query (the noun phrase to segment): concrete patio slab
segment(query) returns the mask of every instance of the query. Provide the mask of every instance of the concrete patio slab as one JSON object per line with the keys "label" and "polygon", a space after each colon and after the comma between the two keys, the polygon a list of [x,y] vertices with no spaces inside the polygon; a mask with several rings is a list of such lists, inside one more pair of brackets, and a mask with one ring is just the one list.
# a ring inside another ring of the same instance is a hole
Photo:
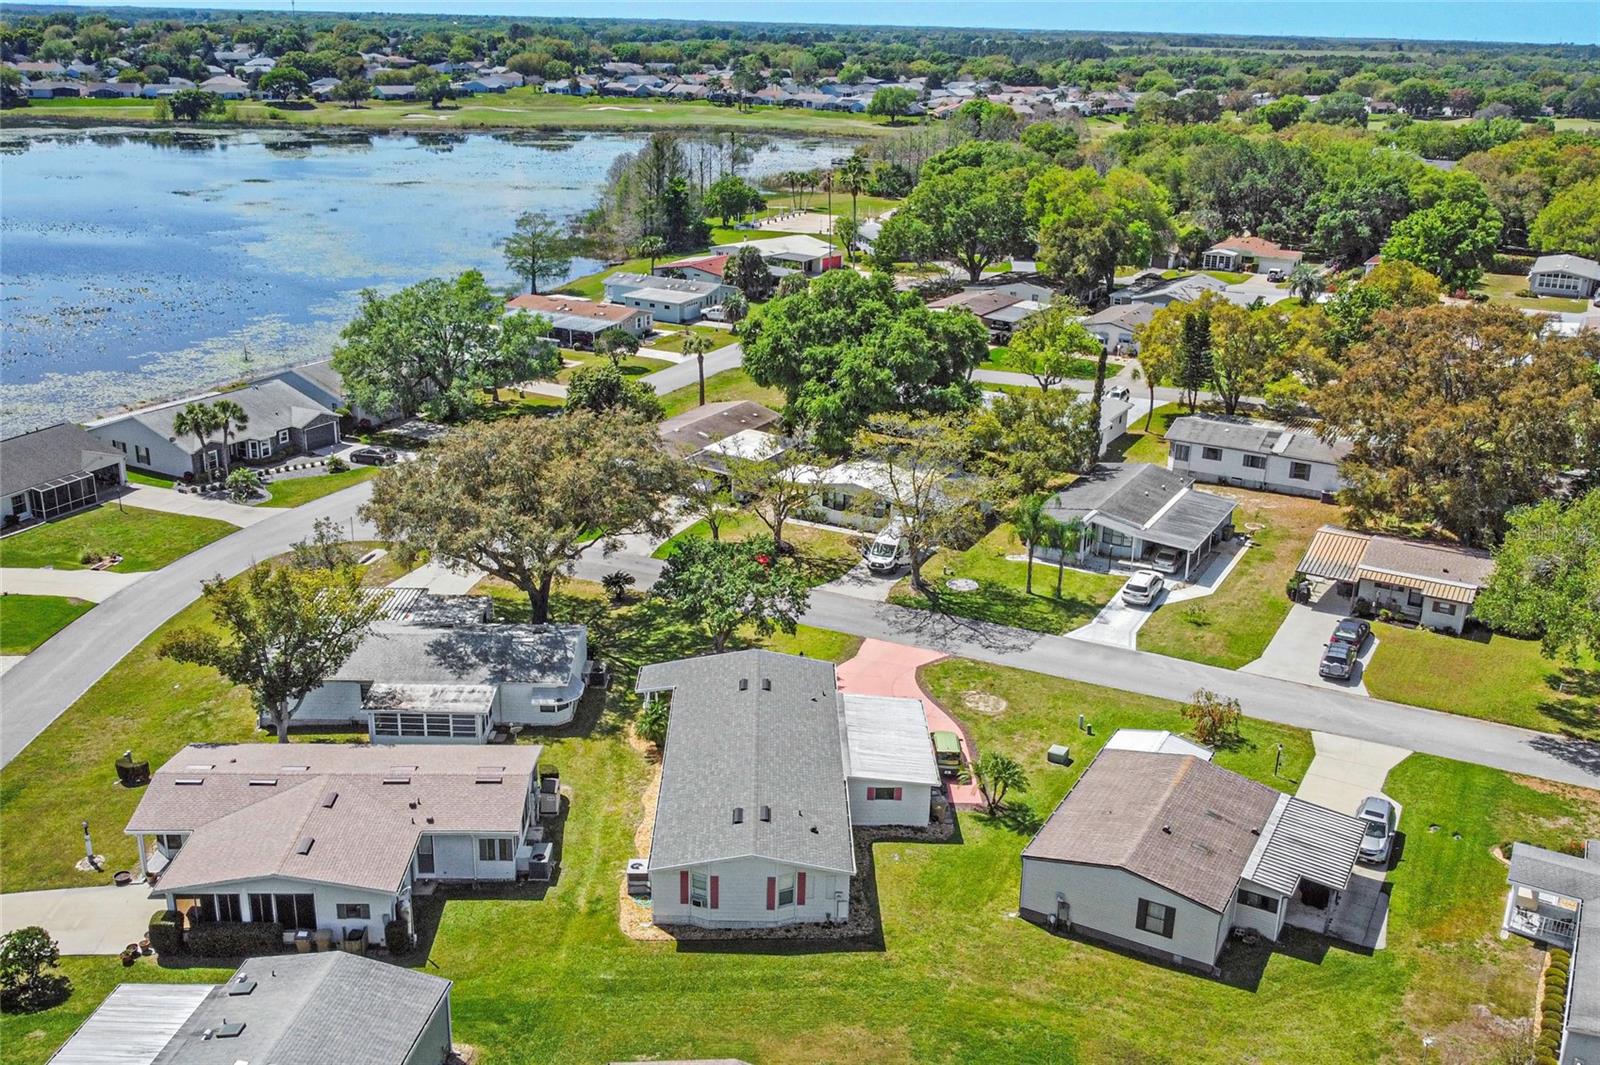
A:
{"label": "concrete patio slab", "polygon": [[0,894],[0,933],[35,925],[46,928],[59,943],[61,952],[68,955],[117,955],[130,943],[136,943],[146,935],[151,915],[164,905],[148,898],[148,887],[140,880],[124,888],[115,885]]}
{"label": "concrete patio slab", "polygon": [[5,672],[22,661],[25,656],[17,655],[9,655],[5,656],[0,656],[0,676],[3,676]]}
{"label": "concrete patio slab", "polygon": [[145,485],[129,485],[122,496],[123,503],[128,506],[176,514],[217,519],[242,527],[252,525],[273,517],[273,508],[260,508],[218,500],[208,499],[195,494],[182,493],[169,489]]}
{"label": "concrete patio slab", "polygon": [[0,568],[0,590],[8,594],[72,597],[95,603],[101,602],[147,576],[147,572],[120,573],[107,570],[68,570],[21,568]]}

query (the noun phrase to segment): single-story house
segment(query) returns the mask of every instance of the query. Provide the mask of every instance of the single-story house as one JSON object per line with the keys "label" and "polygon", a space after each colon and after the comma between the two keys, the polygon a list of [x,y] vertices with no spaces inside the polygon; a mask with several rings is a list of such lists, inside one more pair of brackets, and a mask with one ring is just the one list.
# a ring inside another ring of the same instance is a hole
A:
{"label": "single-story house", "polygon": [[1100,441],[1099,456],[1104,456],[1116,440],[1125,435],[1128,429],[1128,419],[1133,406],[1130,402],[1105,395],[1102,399],[1099,437]]}
{"label": "single-story house", "polygon": [[247,958],[224,984],[119,984],[50,1060],[53,1065],[212,1065],[217,1062],[295,1062],[301,1065],[444,1065],[452,1051],[451,980],[342,950]]}
{"label": "single-story house", "polygon": [[175,419],[190,402],[204,404],[226,399],[240,405],[247,418],[247,426],[230,434],[228,449],[232,460],[257,463],[336,446],[342,441],[339,414],[282,380],[270,378],[243,388],[182,399],[89,423],[89,432],[124,455],[129,466],[171,476],[203,478],[223,468],[223,443],[218,432],[202,446],[193,434],[176,432]]}
{"label": "single-story house", "polygon": [[[328,932],[337,941],[354,932],[381,946],[387,920],[405,920],[415,935],[412,897],[419,884],[430,882],[509,882],[532,862],[532,842],[538,839],[538,745],[507,745],[492,750],[448,745],[411,746],[402,751],[385,745],[196,744],[185,747],[155,773],[124,831],[137,839],[141,877],[158,874],[151,896],[188,921],[276,922],[288,931]],[[147,838],[155,837],[155,854],[147,850]]]}
{"label": "single-story house", "polygon": [[707,307],[720,305],[736,288],[722,282],[680,279],[624,272],[609,275],[603,282],[607,300],[614,304],[648,311],[653,320],[675,324],[687,324],[699,319]]}
{"label": "single-story house", "polygon": [[642,338],[652,330],[652,322],[650,310],[607,303],[598,303],[576,297],[524,294],[509,300],[506,313],[524,312],[542,315],[551,321],[550,334],[562,346],[575,348],[592,349],[598,335],[608,329],[619,328],[637,338]]}
{"label": "single-story house", "polygon": [[708,403],[662,421],[656,428],[664,446],[678,455],[692,455],[710,445],[746,430],[764,430],[779,423],[782,415],[754,401],[741,400]]}
{"label": "single-story house", "polygon": [[331,99],[341,81],[337,78],[325,77],[316,79],[310,82],[310,89],[313,97],[319,100],[326,100]]}
{"label": "single-story house", "polygon": [[1528,289],[1535,295],[1562,296],[1571,298],[1590,299],[1600,287],[1600,262],[1577,255],[1545,255],[1537,258],[1528,274]]}
{"label": "single-story house", "polygon": [[928,303],[929,309],[939,311],[962,309],[969,311],[979,318],[989,331],[992,342],[1005,343],[1016,327],[1043,307],[1043,303],[1012,291],[1002,289],[973,287]]}
{"label": "single-story house", "polygon": [[1561,1065],[1579,1065],[1600,1061],[1600,840],[1586,840],[1582,857],[1516,842],[1512,846],[1508,876],[1509,887],[1501,930],[1516,933],[1542,945],[1570,950],[1572,957],[1567,986],[1546,989],[1564,991],[1567,997],[1559,1059]]}
{"label": "single-story house", "polygon": [[812,467],[802,471],[801,477],[815,487],[812,502],[805,513],[810,519],[828,524],[872,532],[880,531],[889,523],[893,508],[892,501],[897,494],[892,488],[889,469],[883,463],[871,460],[853,460],[825,468]]}
{"label": "single-story house", "polygon": [[853,824],[927,826],[932,791],[939,783],[925,716],[918,700],[877,700],[840,694],[832,663],[761,650],[749,650],[647,665],[639,671],[636,691],[649,698],[670,697],[670,715],[648,864],[654,922],[732,928],[843,921],[849,917],[850,882],[856,871]]}
{"label": "single-story house", "polygon": [[713,246],[712,251],[717,254],[734,255],[746,247],[755,248],[769,267],[787,268],[810,276],[840,267],[843,261],[841,252],[825,241],[806,234],[750,240]]}
{"label": "single-story house", "polygon": [[1123,304],[1114,303],[1083,319],[1081,323],[1112,355],[1137,354],[1138,344],[1135,334],[1137,328],[1150,322],[1158,308],[1153,304],[1142,302],[1132,302]]}
{"label": "single-story house", "polygon": [[1194,274],[1168,280],[1146,276],[1125,287],[1115,290],[1112,295],[1112,305],[1121,305],[1141,303],[1159,309],[1174,303],[1186,303],[1195,301],[1205,292],[1222,293],[1228,285],[1221,280],[1207,274]]}
{"label": "single-story house", "polygon": [[1441,543],[1409,540],[1361,533],[1326,524],[1317,531],[1298,567],[1298,572],[1312,579],[1350,585],[1356,602],[1365,601],[1373,612],[1387,610],[1432,629],[1460,633],[1471,614],[1473,603],[1495,568],[1488,551]]}
{"label": "single-story house", "polygon": [[1245,928],[1277,940],[1289,910],[1309,884],[1311,898],[1347,890],[1363,833],[1360,820],[1283,794],[1193,754],[1112,748],[1101,750],[1023,852],[1019,911],[1025,919],[1062,933],[1072,933],[1213,972],[1233,928]]}
{"label": "single-story house", "polygon": [[412,100],[417,98],[415,85],[405,84],[391,84],[389,85],[374,85],[372,90],[375,97],[381,100]]}
{"label": "single-story house", "polygon": [[1172,548],[1183,557],[1179,578],[1186,580],[1213,549],[1233,535],[1234,499],[1194,488],[1192,480],[1157,466],[1135,463],[1103,463],[1055,495],[1046,505],[1045,512],[1060,522],[1079,520],[1088,530],[1078,550],[1079,560],[1090,554],[1139,561],[1160,548]]}
{"label": "single-story house", "polygon": [[239,78],[228,75],[218,75],[201,82],[198,87],[202,90],[215,93],[224,99],[237,100],[246,98],[249,92],[249,87],[247,83]]}
{"label": "single-story house", "polygon": [[0,519],[5,526],[28,520],[49,520],[98,503],[101,492],[119,488],[127,480],[122,453],[113,449],[77,425],[65,422],[0,440]]}
{"label": "single-story house", "polygon": [[758,429],[744,429],[707,446],[692,455],[688,461],[697,468],[721,476],[728,475],[732,462],[763,463],[777,461],[790,450],[790,441],[778,434]]}
{"label": "single-story house", "polygon": [[1201,269],[1248,273],[1255,272],[1265,273],[1276,268],[1287,275],[1303,260],[1303,254],[1259,237],[1246,235],[1230,237],[1211,246],[1201,255]]}
{"label": "single-story house", "polygon": [[1315,433],[1262,422],[1211,415],[1191,415],[1172,420],[1166,434],[1169,452],[1168,469],[1201,481],[1326,499],[1345,485],[1338,466],[1352,449],[1348,441],[1325,442]]}
{"label": "single-story house", "polygon": [[711,283],[723,283],[727,263],[732,257],[729,253],[709,256],[688,258],[657,265],[653,271],[656,276],[666,278],[681,277],[687,280],[701,281]]}
{"label": "single-story house", "polygon": [[113,99],[134,98],[140,95],[141,87],[135,83],[94,81],[85,83],[83,87],[82,96],[86,98],[99,99]]}
{"label": "single-story house", "polygon": [[27,93],[30,99],[73,98],[82,96],[81,86],[77,82],[65,80],[45,79],[27,83]]}
{"label": "single-story house", "polygon": [[561,726],[572,721],[586,686],[588,663],[587,631],[583,625],[487,623],[488,600],[481,596],[444,596],[404,588],[390,596],[385,616],[323,685],[307,694],[292,711],[291,726],[365,729],[376,744],[486,743],[497,729]]}

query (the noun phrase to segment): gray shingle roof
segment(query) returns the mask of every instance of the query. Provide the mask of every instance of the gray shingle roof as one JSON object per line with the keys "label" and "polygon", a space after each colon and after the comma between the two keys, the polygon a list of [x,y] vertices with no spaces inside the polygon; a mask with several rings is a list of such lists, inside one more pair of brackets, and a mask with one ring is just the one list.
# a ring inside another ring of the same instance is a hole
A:
{"label": "gray shingle roof", "polygon": [[199,446],[193,434],[178,434],[174,428],[174,420],[190,402],[207,405],[223,400],[236,402],[244,411],[248,419],[248,428],[234,434],[234,439],[263,438],[285,428],[303,428],[338,418],[331,409],[282,380],[269,379],[250,386],[223,393],[176,401],[97,422],[94,427],[103,428],[125,420],[132,420],[171,440],[181,449],[190,453],[197,451]]}
{"label": "gray shingle roof", "polygon": [[[672,701],[650,858],[652,871],[745,856],[759,856],[793,865],[854,874],[855,865],[844,766],[842,716],[832,664],[757,649],[649,665],[640,670],[636,688],[639,693],[671,692]],[[734,808],[742,810],[741,823],[734,824]],[[761,819],[762,808],[770,808],[770,821]]]}
{"label": "gray shingle roof", "polygon": [[[435,1010],[449,993],[451,982],[440,977],[342,951],[300,955],[284,955],[247,959],[230,982],[215,988],[156,1059],[153,1065],[233,1065],[237,1062],[290,1063],[297,1065],[395,1065],[406,1060]],[[245,1024],[237,1037],[205,1039],[202,1034],[227,1022]],[[229,994],[244,985],[241,980],[256,983],[248,994]]]}
{"label": "gray shingle roof", "polygon": [[1518,842],[1513,844],[1507,880],[1513,883],[1581,900],[1577,938],[1570,974],[1567,1029],[1600,1037],[1600,847],[1590,840],[1586,857],[1577,857]]}
{"label": "gray shingle roof", "polygon": [[1121,868],[1220,914],[1227,906],[1280,793],[1194,756],[1108,749],[1102,750],[1022,853],[1028,858]]}
{"label": "gray shingle roof", "polygon": [[395,684],[483,684],[523,683],[566,690],[581,685],[585,628],[575,625],[486,624],[439,628],[403,624],[379,623],[330,679]]}
{"label": "gray shingle roof", "polygon": [[64,423],[12,436],[0,441],[0,495],[14,495],[30,487],[104,466],[122,458],[120,454],[76,424]]}
{"label": "gray shingle roof", "polygon": [[726,401],[707,404],[661,422],[658,426],[659,437],[671,449],[692,453],[745,429],[764,429],[779,422],[781,415],[754,401]]}
{"label": "gray shingle roof", "polygon": [[1236,505],[1230,497],[1193,488],[1188,478],[1156,466],[1138,463],[1106,463],[1071,484],[1047,503],[1045,511],[1058,520],[1083,519],[1093,512],[1140,530],[1146,539],[1188,550],[1198,546],[1231,515]]}
{"label": "gray shingle roof", "polygon": [[1325,442],[1314,433],[1289,429],[1275,424],[1205,415],[1181,417],[1172,421],[1165,435],[1167,442],[1217,447],[1266,456],[1274,455],[1294,460],[1336,464],[1348,454],[1352,445],[1346,441]]}
{"label": "gray shingle roof", "polygon": [[1530,270],[1530,275],[1554,272],[1562,272],[1593,280],[1600,280],[1600,263],[1584,257],[1567,254],[1539,256]]}

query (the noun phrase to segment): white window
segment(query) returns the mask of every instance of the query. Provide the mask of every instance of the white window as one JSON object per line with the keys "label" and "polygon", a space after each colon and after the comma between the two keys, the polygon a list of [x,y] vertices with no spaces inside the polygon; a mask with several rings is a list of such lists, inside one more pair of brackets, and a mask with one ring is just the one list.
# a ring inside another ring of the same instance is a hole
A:
{"label": "white window", "polygon": [[1305,462],[1290,462],[1289,478],[1293,480],[1309,481],[1311,470],[1310,464]]}
{"label": "white window", "polygon": [[280,429],[277,435],[277,442],[282,445],[287,445],[290,441],[290,429]]}
{"label": "white window", "polygon": [[203,454],[203,468],[208,471],[218,469],[221,461],[219,453],[216,450],[208,448]]}
{"label": "white window", "polygon": [[1154,902],[1140,898],[1138,902],[1136,923],[1138,928],[1144,932],[1172,939],[1175,920],[1175,907]]}
{"label": "white window", "polygon": [[1263,470],[1267,468],[1267,461],[1264,456],[1247,454],[1243,456],[1243,465],[1247,468]]}
{"label": "white window", "polygon": [[366,903],[336,903],[336,918],[343,920],[365,920],[370,919],[370,905]]}
{"label": "white window", "polygon": [[707,908],[709,904],[709,875],[702,872],[692,872],[690,878],[690,903],[693,908]]}
{"label": "white window", "polygon": [[1220,448],[1206,446],[1202,448],[1202,458],[1208,461],[1220,461],[1222,457],[1222,452]]}
{"label": "white window", "polygon": [[148,465],[150,461],[150,452],[148,448],[143,446],[135,445],[135,461],[141,464]]}
{"label": "white window", "polygon": [[1172,458],[1176,461],[1185,462],[1189,461],[1190,457],[1190,446],[1186,444],[1172,444],[1170,448]]}
{"label": "white window", "polygon": [[885,800],[899,800],[901,796],[901,789],[894,787],[868,787],[867,796],[868,801]]}
{"label": "white window", "polygon": [[795,875],[791,873],[777,877],[777,891],[776,904],[781,907],[793,905],[795,900]]}
{"label": "white window", "polygon": [[514,859],[513,841],[505,838],[480,838],[478,842],[478,856],[480,861],[490,862],[494,861],[509,862]]}
{"label": "white window", "polygon": [[20,513],[28,509],[27,502],[25,494],[19,494],[11,497],[10,502],[11,509],[15,513]]}

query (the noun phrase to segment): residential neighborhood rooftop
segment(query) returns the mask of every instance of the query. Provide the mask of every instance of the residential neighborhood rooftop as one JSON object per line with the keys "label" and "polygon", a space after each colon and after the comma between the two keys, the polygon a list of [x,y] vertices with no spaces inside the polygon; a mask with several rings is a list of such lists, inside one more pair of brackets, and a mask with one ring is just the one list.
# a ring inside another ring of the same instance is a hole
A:
{"label": "residential neighborhood rooftop", "polygon": [[1530,270],[1531,274],[1560,272],[1594,280],[1600,280],[1600,262],[1585,257],[1568,254],[1538,256]]}
{"label": "residential neighborhood rooftop", "polygon": [[1337,464],[1349,454],[1353,446],[1347,441],[1326,442],[1317,433],[1291,429],[1276,424],[1218,415],[1191,415],[1173,419],[1165,434],[1167,442],[1219,447],[1262,455],[1274,455],[1293,460]]}
{"label": "residential neighborhood rooftop", "polygon": [[1339,581],[1354,581],[1364,578],[1411,587],[1436,598],[1469,604],[1494,570],[1493,559],[1486,550],[1436,542],[1407,540],[1357,532],[1326,524],[1315,533],[1297,569],[1310,576]]}
{"label": "residential neighborhood rooftop", "polygon": [[329,679],[395,684],[490,685],[513,682],[545,686],[572,685],[574,698],[581,690],[585,629],[577,625],[486,624],[436,628],[423,625],[379,623]]}
{"label": "residential neighborhood rooftop", "polygon": [[779,422],[782,415],[754,401],[738,400],[707,403],[663,421],[656,427],[664,445],[676,451],[692,453],[744,430],[762,430]]}
{"label": "residential neighborhood rooftop", "polygon": [[314,398],[293,387],[285,380],[274,377],[240,388],[218,393],[209,393],[168,402],[91,422],[90,429],[129,419],[139,422],[150,430],[166,437],[182,450],[193,454],[201,448],[193,434],[177,432],[174,422],[190,402],[208,403],[225,399],[239,405],[252,428],[287,426],[303,428],[332,415],[332,410]]}
{"label": "residential neighborhood rooftop", "polygon": [[87,470],[120,460],[123,456],[76,424],[64,422],[52,426],[7,437],[0,441],[0,496],[10,496],[33,486],[80,474]]}
{"label": "residential neighborhood rooftop", "polygon": [[937,787],[940,783],[924,707],[919,699],[864,695],[848,693],[841,696],[846,727],[849,775],[887,779]]}
{"label": "residential neighborhood rooftop", "polygon": [[1232,498],[1193,488],[1190,479],[1153,465],[1138,463],[1103,463],[1054,496],[1045,508],[1057,520],[1083,519],[1090,515],[1104,516],[1139,529],[1152,539],[1180,546],[1196,546],[1204,542],[1236,506]]}

